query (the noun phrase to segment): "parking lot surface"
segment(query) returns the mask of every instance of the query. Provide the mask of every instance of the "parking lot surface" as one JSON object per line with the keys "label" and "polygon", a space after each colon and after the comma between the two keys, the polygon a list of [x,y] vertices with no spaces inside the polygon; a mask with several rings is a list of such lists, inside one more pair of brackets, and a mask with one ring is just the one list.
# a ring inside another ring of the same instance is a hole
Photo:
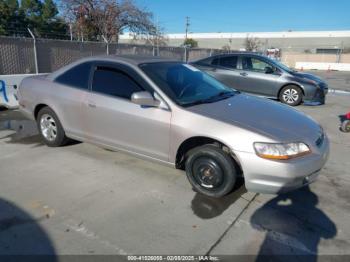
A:
{"label": "parking lot surface", "polygon": [[235,192],[221,199],[209,199],[193,192],[184,172],[139,159],[120,152],[113,152],[85,143],[76,143],[60,148],[50,148],[42,144],[37,132],[35,123],[24,119],[18,111],[0,111],[0,254],[198,254],[229,255],[235,254],[260,256],[266,254],[295,254],[318,255],[350,254],[350,160],[350,134],[339,132],[339,116],[350,110],[350,96],[329,95],[325,106],[301,106],[297,108],[319,121],[327,132],[331,142],[331,152],[329,160],[316,182],[310,186],[284,195],[265,195],[246,192],[244,185],[238,185]]}

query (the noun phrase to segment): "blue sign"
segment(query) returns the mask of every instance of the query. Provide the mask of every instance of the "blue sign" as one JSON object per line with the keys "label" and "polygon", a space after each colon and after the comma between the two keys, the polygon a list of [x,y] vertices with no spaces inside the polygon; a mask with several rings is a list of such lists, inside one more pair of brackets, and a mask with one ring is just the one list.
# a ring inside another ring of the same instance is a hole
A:
{"label": "blue sign", "polygon": [[0,95],[2,92],[2,94],[4,98],[5,102],[9,102],[6,91],[5,82],[2,80],[0,80]]}

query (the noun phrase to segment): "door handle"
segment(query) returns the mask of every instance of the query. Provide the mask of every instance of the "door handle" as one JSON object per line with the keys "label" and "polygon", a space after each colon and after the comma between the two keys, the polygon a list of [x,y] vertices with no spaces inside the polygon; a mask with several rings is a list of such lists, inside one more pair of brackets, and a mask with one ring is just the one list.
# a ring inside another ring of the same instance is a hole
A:
{"label": "door handle", "polygon": [[245,76],[249,75],[245,72],[240,73],[241,76]]}

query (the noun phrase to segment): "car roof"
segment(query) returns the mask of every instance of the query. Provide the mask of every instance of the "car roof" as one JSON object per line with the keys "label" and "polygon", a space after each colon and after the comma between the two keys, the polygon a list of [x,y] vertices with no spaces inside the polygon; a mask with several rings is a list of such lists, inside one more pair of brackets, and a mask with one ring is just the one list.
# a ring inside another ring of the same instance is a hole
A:
{"label": "car roof", "polygon": [[193,62],[197,62],[208,59],[209,58],[213,58],[226,57],[234,55],[246,55],[253,56],[266,57],[263,54],[255,52],[239,51],[234,51],[236,52],[232,52],[223,54],[218,54],[203,58],[199,59]]}
{"label": "car roof", "polygon": [[148,63],[171,62],[183,63],[184,62],[177,60],[150,56],[128,55],[101,55],[99,56],[92,56],[76,60],[76,61],[69,64],[53,72],[47,76],[47,79],[51,79],[52,80],[72,68],[80,64],[87,62],[92,62],[96,61],[103,62],[119,62],[133,66],[137,67],[141,64]]}
{"label": "car roof", "polygon": [[80,59],[79,62],[94,61],[96,60],[101,61],[118,62],[123,62],[131,64],[136,66],[142,64],[147,63],[168,62],[183,62],[175,59],[164,58],[151,56],[127,55],[102,55],[100,56],[93,56],[86,58]]}

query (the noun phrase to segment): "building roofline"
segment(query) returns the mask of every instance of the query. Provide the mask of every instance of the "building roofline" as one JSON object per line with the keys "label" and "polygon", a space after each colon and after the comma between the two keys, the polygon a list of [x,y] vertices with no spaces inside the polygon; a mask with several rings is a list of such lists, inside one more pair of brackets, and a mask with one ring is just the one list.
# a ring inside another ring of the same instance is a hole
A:
{"label": "building roofline", "polygon": [[[216,39],[220,38],[227,39],[234,38],[232,39],[246,38],[248,37],[253,38],[323,38],[336,37],[334,38],[341,37],[350,37],[350,30],[345,30],[341,31],[296,31],[274,32],[244,32],[236,33],[238,32],[226,33],[189,33],[187,38],[202,39]],[[184,39],[186,34],[167,34],[166,36],[170,39]],[[133,39],[133,34],[120,35],[120,39]]]}

